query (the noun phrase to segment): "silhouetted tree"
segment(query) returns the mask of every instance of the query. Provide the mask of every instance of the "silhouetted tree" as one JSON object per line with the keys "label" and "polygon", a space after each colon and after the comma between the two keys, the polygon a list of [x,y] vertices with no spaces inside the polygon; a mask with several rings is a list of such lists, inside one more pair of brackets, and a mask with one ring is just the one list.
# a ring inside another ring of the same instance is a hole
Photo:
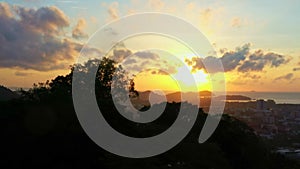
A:
{"label": "silhouetted tree", "polygon": [[[22,91],[23,99],[0,102],[1,143],[5,146],[0,150],[4,155],[0,164],[0,168],[47,168],[51,169],[62,168],[80,169],[85,168],[128,168],[132,169],[139,168],[149,169],[156,168],[160,169],[173,168],[235,169],[258,169],[262,168],[277,169],[299,169],[299,164],[279,156],[272,155],[262,142],[246,124],[226,115],[222,116],[221,122],[212,137],[206,143],[198,144],[198,138],[204,123],[208,115],[199,109],[197,120],[190,132],[182,141],[171,150],[157,156],[141,159],[134,159],[124,158],[110,153],[100,148],[88,138],[82,129],[78,121],[71,100],[72,81],[74,70],[84,76],[92,70],[96,70],[95,85],[99,99],[110,100],[112,87],[123,90],[128,89],[130,98],[138,96],[133,79],[129,79],[126,72],[114,61],[108,58],[104,58],[100,60],[90,60],[83,64],[72,65],[70,73],[64,76],[59,76],[48,82],[35,84],[29,91]],[[181,107],[188,116],[192,105],[185,103],[167,103],[162,115],[150,123],[136,123],[124,118],[112,105],[104,103],[101,110],[111,126],[118,131],[129,136],[142,138],[149,137],[162,133],[174,123]],[[159,110],[164,104],[154,104],[152,110]],[[189,122],[188,118],[183,118],[179,120]]]}
{"label": "silhouetted tree", "polygon": [[27,91],[21,90],[20,92],[25,99],[39,101],[54,97],[60,100],[65,99],[71,99],[72,89],[72,82],[73,74],[76,69],[76,73],[80,73],[82,77],[88,76],[89,73],[94,70],[97,70],[95,78],[95,87],[97,98],[108,99],[111,97],[111,92],[113,80],[115,81],[113,87],[129,91],[129,97],[134,97],[138,96],[138,92],[135,89],[133,80],[129,78],[127,74],[120,65],[119,65],[113,60],[105,57],[100,60],[98,59],[93,59],[89,60],[83,64],[76,64],[72,66],[70,73],[64,76],[60,75],[50,81],[43,83],[34,84],[32,88]]}

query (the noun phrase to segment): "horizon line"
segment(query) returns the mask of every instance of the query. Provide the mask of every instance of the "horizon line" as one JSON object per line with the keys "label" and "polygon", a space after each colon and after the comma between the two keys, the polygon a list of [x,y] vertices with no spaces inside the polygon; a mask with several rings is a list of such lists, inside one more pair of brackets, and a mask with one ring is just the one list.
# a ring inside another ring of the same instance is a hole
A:
{"label": "horizon line", "polygon": [[[300,93],[300,91],[268,91],[252,90],[236,91],[231,90],[231,91],[230,91],[229,90],[225,92],[245,92],[253,93],[257,92],[258,94],[258,92],[275,93],[294,93],[292,92]],[[33,88],[31,87],[24,87],[10,86],[0,85],[6,87],[13,91],[16,91],[18,89],[23,89],[25,90]],[[184,92],[182,93],[195,92],[201,92],[206,91],[214,93],[216,92],[217,93],[221,91],[202,90],[197,90],[199,91],[183,91]],[[164,93],[169,93],[182,92],[182,91],[176,90],[160,90],[162,91],[166,92]],[[141,92],[152,91],[159,90],[161,89],[149,89],[147,90],[138,90],[136,91]]]}

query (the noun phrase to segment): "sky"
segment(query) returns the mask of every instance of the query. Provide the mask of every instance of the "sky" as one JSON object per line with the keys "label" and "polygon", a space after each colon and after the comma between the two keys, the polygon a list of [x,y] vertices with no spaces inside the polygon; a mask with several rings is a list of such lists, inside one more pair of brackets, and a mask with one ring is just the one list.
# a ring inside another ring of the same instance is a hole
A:
{"label": "sky", "polygon": [[[211,76],[223,73],[219,68],[211,69],[209,74],[202,63],[212,64],[220,61],[224,66],[226,90],[231,91],[253,91],[300,92],[300,1],[294,0],[279,1],[255,0],[226,0],[222,1],[212,0],[137,0],[125,1],[91,0],[87,1],[71,0],[10,0],[8,1],[0,1],[0,84],[9,87],[21,87],[25,88],[32,87],[33,83],[44,82],[57,76],[69,73],[71,65],[75,64],[80,54],[81,49],[85,46],[91,55],[102,55],[104,51],[92,45],[91,41],[96,40],[103,42],[107,39],[95,39],[95,32],[102,27],[127,16],[145,12],[158,12],[168,14],[183,19],[201,31],[215,51],[198,56],[181,43],[171,38],[157,35],[146,35],[134,36],[126,39],[121,43],[123,48],[110,51],[115,59],[123,58],[123,66],[137,75],[135,79],[137,90],[143,90],[161,88],[165,90],[178,90],[178,85],[184,85],[187,89],[192,89],[190,82],[186,75],[191,74],[196,82],[198,90],[211,90]],[[142,70],[146,67],[156,68],[150,71]],[[112,29],[111,34],[119,34]]]}

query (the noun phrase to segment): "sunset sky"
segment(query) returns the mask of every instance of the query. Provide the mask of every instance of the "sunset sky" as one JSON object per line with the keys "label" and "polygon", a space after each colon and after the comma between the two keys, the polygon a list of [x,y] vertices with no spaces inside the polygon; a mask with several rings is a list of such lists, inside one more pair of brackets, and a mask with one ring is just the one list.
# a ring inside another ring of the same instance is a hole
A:
{"label": "sunset sky", "polygon": [[[207,38],[216,51],[216,56],[196,56],[180,44],[171,39],[164,37],[146,35],[127,39],[122,43],[129,51],[121,51],[114,53],[115,57],[133,54],[137,58],[149,58],[146,62],[128,57],[125,61],[128,65],[135,63],[134,67],[144,67],[140,64],[154,65],[162,67],[180,80],[175,82],[168,76],[158,70],[156,71],[137,73],[136,83],[139,90],[144,90],[158,88],[165,90],[176,90],[176,83],[190,86],[189,81],[184,79],[187,72],[183,71],[183,64],[188,65],[189,73],[192,72],[199,90],[210,90],[209,76],[203,68],[201,61],[205,60],[209,62],[221,61],[224,67],[226,79],[227,91],[300,91],[300,1],[294,0],[279,1],[233,0],[218,1],[210,0],[191,1],[185,0],[158,0],[102,1],[56,0],[11,0],[0,2],[0,84],[9,87],[31,87],[33,83],[44,82],[57,76],[69,73],[69,66],[75,63],[81,49],[99,28],[124,16],[144,12],[160,12],[170,14],[183,19],[197,27]],[[140,51],[146,48],[158,48],[163,45],[168,52],[153,50]],[[95,47],[90,51],[94,54],[102,54],[102,50]],[[179,60],[168,61],[172,54],[180,55]],[[217,69],[211,73],[216,74],[221,73]]]}

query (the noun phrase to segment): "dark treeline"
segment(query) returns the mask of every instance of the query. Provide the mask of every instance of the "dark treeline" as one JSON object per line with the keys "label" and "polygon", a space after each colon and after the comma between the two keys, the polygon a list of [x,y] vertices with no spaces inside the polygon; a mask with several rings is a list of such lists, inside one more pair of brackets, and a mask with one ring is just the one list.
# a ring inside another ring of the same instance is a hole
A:
{"label": "dark treeline", "polygon": [[[198,140],[201,129],[207,116],[200,108],[196,123],[185,139],[171,150],[163,154],[154,157],[139,159],[131,159],[117,156],[106,151],[97,146],[85,133],[78,122],[73,106],[72,97],[72,75],[75,70],[87,73],[90,68],[98,67],[98,72],[96,78],[96,93],[99,106],[104,116],[111,126],[120,132],[130,136],[139,137],[148,137],[161,133],[171,126],[176,118],[181,105],[185,104],[187,113],[190,103],[168,103],[162,115],[152,122],[144,124],[135,123],[126,119],[120,115],[114,106],[110,93],[112,76],[118,73],[123,85],[129,88],[130,97],[138,97],[138,93],[134,88],[134,83],[114,61],[107,58],[100,60],[92,60],[83,65],[76,65],[72,67],[70,74],[63,76],[58,76],[53,80],[34,85],[29,91],[20,90],[21,97],[13,100],[0,102],[0,109],[2,154],[0,167],[7,169],[19,168],[44,169],[64,169],[68,168],[89,169],[95,168],[120,169],[124,168],[133,169],[171,168],[232,169],[295,169],[300,168],[296,162],[289,160],[278,154],[272,154],[262,140],[254,134],[253,130],[243,123],[224,114],[217,129],[211,138],[205,143],[199,145]],[[152,106],[159,107],[160,104]]]}

